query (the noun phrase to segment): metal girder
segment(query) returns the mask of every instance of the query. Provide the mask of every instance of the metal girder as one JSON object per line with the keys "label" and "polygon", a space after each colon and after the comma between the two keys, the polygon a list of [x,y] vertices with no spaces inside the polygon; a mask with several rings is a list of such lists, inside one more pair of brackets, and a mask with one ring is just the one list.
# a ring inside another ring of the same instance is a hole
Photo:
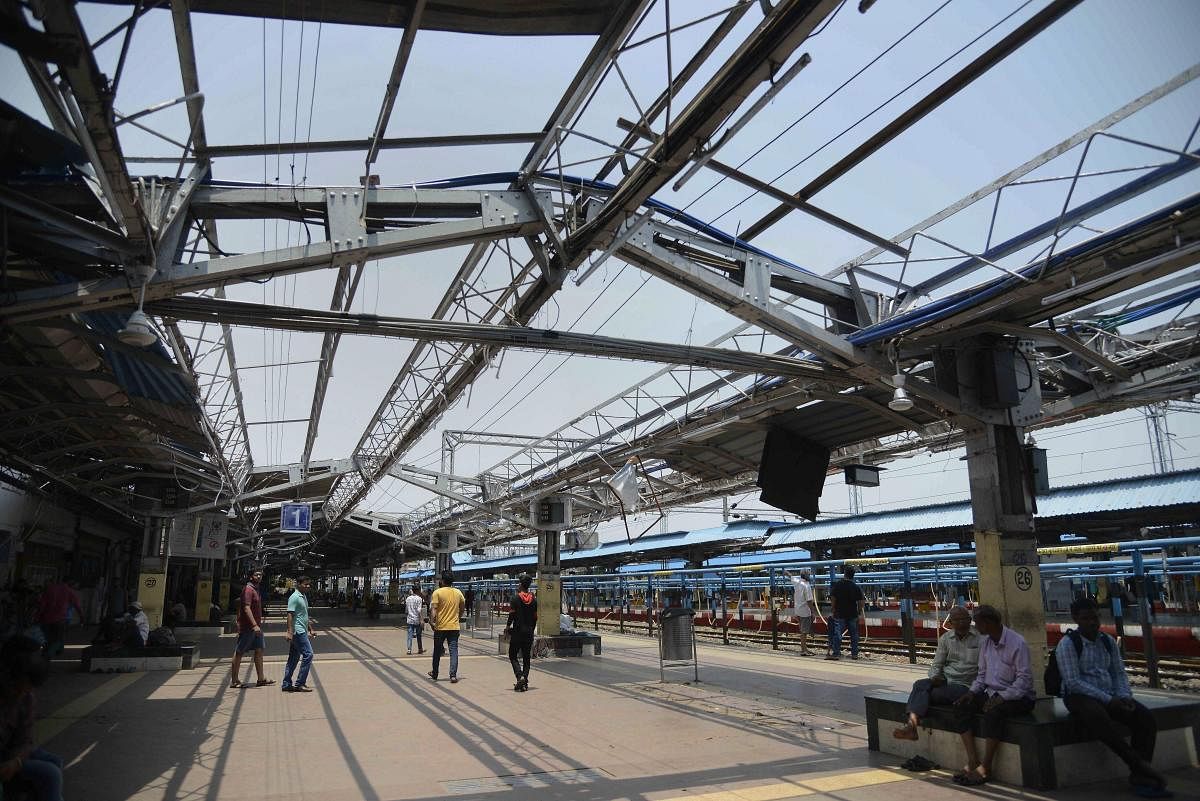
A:
{"label": "metal girder", "polygon": [[128,256],[138,253],[138,249],[123,235],[98,224],[63,211],[52,205],[28,196],[6,185],[0,185],[0,206],[4,207],[45,223],[54,228],[82,239],[99,247],[110,251],[117,256]]}
{"label": "metal girder", "polygon": [[[378,154],[379,142],[385,133],[396,99],[397,95],[426,4],[426,0],[412,0],[411,10],[396,55],[379,114],[368,146],[363,176],[367,175]],[[368,185],[369,181],[364,180],[364,185]]]}
{"label": "metal girder", "polygon": [[47,32],[75,44],[81,54],[77,60],[60,64],[61,74],[70,86],[99,161],[98,167],[106,177],[106,191],[125,232],[135,247],[149,255],[147,248],[151,238],[150,228],[139,206],[130,177],[126,169],[116,129],[112,108],[112,99],[106,79],[97,65],[82,24],[72,3],[48,3],[43,8],[43,23]]}
{"label": "metal girder", "polygon": [[568,267],[574,267],[620,216],[634,212],[675,174],[752,92],[760,84],[771,79],[775,65],[784,64],[820,21],[836,8],[838,0],[781,0],[766,16],[671,124],[619,184],[601,208],[568,238]]}
{"label": "metal girder", "polygon": [[[1014,52],[1081,2],[1081,0],[1052,0],[1051,3],[911,107],[890,123],[793,195],[796,200],[807,200],[875,153],[992,67]],[[743,238],[750,241],[786,216],[792,207],[784,203],[746,229]]]}
{"label": "metal girder", "polygon": [[[1200,77],[1200,64],[1196,64],[1165,82],[1037,155],[1033,158],[962,198],[892,238],[892,242],[903,242],[914,235],[942,221],[1017,180],[1089,139],[1093,134],[1107,129],[1124,119]],[[877,247],[841,265],[825,277],[830,278],[865,264],[881,254],[883,250]]]}
{"label": "metal girder", "polygon": [[[353,239],[337,239],[264,252],[176,265],[158,274],[145,287],[146,302],[239,282],[356,263],[372,259],[537,233],[542,227],[528,197],[520,193],[471,192],[478,198],[480,217],[417,226],[403,230],[368,233]],[[19,292],[14,303],[3,307],[0,319],[12,323],[107,307],[130,305],[130,292],[125,279],[101,279]],[[282,195],[287,190],[255,190]],[[330,204],[347,202],[345,197],[330,200]]]}
{"label": "metal girder", "polygon": [[[334,526],[429,427],[449,404],[453,403],[483,370],[489,358],[482,347],[464,347],[443,354],[435,347],[418,344],[407,358],[355,448],[354,457],[366,468],[363,473],[345,477],[332,488],[326,507]],[[472,315],[476,321],[489,322],[503,315],[505,319],[519,325],[526,324],[560,287],[565,274],[546,271],[532,281],[533,259],[509,279],[509,290],[495,298],[477,299],[477,293],[466,293],[475,275],[482,270],[486,248],[481,244],[474,247],[445,292],[432,317],[439,320],[454,311],[468,311],[474,303],[483,307]],[[559,129],[569,123],[606,72],[619,47],[632,30],[650,0],[624,0],[606,19],[606,26],[545,125],[541,140],[526,154],[521,173],[535,172],[557,137]]]}
{"label": "metal girder", "polygon": [[[909,256],[909,250],[810,203],[804,200],[791,196],[768,183],[741,171],[714,158],[707,158],[702,165],[721,175],[774,199],[791,208],[799,211],[902,257]],[[645,125],[639,125],[620,118],[617,126],[652,142],[659,137]]]}
{"label": "metal girder", "polygon": [[[204,150],[210,159],[226,157],[264,155],[274,155],[280,153],[320,153],[365,151],[372,145],[373,139],[347,139],[255,144],[211,145]],[[511,133],[475,134],[381,138],[373,141],[378,150],[482,146],[532,143],[542,140],[542,132],[513,132]]]}
{"label": "metal girder", "polygon": [[608,358],[688,364],[716,369],[805,378],[837,383],[839,379],[818,363],[776,355],[616,338],[523,327],[363,315],[199,298],[178,298],[147,303],[147,307],[157,315],[178,319],[285,330],[338,332],[419,340],[451,342],[581,354]]}
{"label": "metal girder", "polygon": [[[318,432],[321,415],[329,381],[333,372],[333,362],[340,342],[341,332],[325,331],[322,343],[317,374],[314,384],[314,389],[304,447],[302,451],[301,464],[306,466],[309,462]],[[352,267],[348,265],[341,266],[336,280],[330,307],[333,311],[348,312],[354,297],[366,262],[360,262]],[[352,268],[354,272],[353,279],[349,276]]]}
{"label": "metal girder", "polygon": [[862,359],[845,339],[799,317],[774,302],[770,294],[770,266],[767,260],[746,253],[743,282],[739,284],[700,266],[658,243],[656,237],[662,229],[651,221],[635,232],[617,252],[618,257],[715,305],[746,321],[778,335],[789,341],[803,344],[834,363],[844,365],[860,363]]}

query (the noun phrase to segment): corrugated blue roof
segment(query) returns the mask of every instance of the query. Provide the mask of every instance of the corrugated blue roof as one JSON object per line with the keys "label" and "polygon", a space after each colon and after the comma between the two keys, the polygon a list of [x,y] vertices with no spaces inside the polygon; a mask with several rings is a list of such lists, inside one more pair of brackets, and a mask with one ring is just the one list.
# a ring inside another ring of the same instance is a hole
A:
{"label": "corrugated blue roof", "polygon": [[[1115,480],[1055,489],[1037,499],[1037,519],[1047,519],[1101,512],[1195,504],[1200,504],[1200,469],[1167,474]],[[890,533],[902,533],[972,526],[972,514],[969,501],[917,507],[774,528],[763,546],[769,548],[823,541],[867,537]]]}
{"label": "corrugated blue roof", "polygon": [[[561,552],[560,561],[565,566],[575,563],[586,563],[634,554],[648,555],[657,551],[676,553],[679,549],[694,545],[757,539],[765,536],[774,528],[780,525],[779,521],[742,520],[714,527],[693,531],[681,531],[644,536],[631,543],[619,540],[602,544],[593,549]],[[536,566],[536,558],[534,555],[456,564],[455,572],[474,572],[482,570],[495,570],[503,573],[508,568]]]}

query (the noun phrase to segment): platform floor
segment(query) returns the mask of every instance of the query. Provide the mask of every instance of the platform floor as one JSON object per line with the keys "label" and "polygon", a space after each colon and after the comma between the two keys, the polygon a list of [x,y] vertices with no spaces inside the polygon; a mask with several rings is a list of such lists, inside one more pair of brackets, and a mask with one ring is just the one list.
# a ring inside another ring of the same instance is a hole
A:
{"label": "platform floor", "polygon": [[[604,635],[604,656],[535,660],[528,693],[514,693],[508,660],[497,657],[495,640],[463,636],[459,683],[429,681],[430,656],[404,655],[404,630],[340,610],[313,610],[321,622],[310,694],[282,694],[278,686],[237,690],[228,687],[232,636],[203,641],[201,667],[176,673],[82,674],[64,658],[41,693],[39,735],[44,745],[66,759],[67,800],[317,801],[467,798],[573,799],[577,801],[780,801],[793,798],[922,801],[963,797],[1085,799],[1136,798],[1123,786],[1093,785],[1045,794],[997,784],[966,790],[951,783],[948,769],[913,775],[899,768],[895,758],[867,752],[862,695],[871,689],[907,689],[924,669],[867,660],[828,662],[816,657],[704,645],[699,648],[700,683],[691,683],[691,668],[668,670],[668,683],[660,683],[656,642],[642,635]],[[268,620],[267,674],[279,681],[286,652],[280,619]],[[1170,774],[1176,798],[1200,798],[1200,770]]]}

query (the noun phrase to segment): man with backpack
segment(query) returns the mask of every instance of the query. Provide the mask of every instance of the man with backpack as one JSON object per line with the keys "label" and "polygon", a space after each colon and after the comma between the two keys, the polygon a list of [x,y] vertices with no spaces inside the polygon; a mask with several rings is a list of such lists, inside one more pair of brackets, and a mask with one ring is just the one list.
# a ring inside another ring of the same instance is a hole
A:
{"label": "man with backpack", "polygon": [[[1068,632],[1059,642],[1054,653],[1057,670],[1061,678],[1061,695],[1070,714],[1121,758],[1130,768],[1130,783],[1143,795],[1150,797],[1165,797],[1165,778],[1151,767],[1157,732],[1153,715],[1144,705],[1133,699],[1121,656],[1114,639],[1100,631],[1097,601],[1084,597],[1074,601],[1069,609],[1078,628]],[[1120,723],[1132,731],[1132,744],[1126,742],[1114,723]]]}

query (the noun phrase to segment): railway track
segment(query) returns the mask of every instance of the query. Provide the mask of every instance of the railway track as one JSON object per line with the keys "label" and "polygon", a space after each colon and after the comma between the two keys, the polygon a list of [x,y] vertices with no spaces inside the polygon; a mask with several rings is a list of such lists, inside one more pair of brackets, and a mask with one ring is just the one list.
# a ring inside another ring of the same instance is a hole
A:
{"label": "railway track", "polygon": [[[1181,657],[1159,658],[1158,671],[1160,680],[1189,681],[1200,677],[1200,659]],[[910,647],[899,639],[874,639],[869,637],[860,641],[860,652],[871,655],[887,656],[908,659]],[[772,633],[730,628],[727,633],[729,644],[746,643],[769,646],[773,640]],[[1124,658],[1127,673],[1133,678],[1148,678],[1147,665],[1143,655],[1137,652],[1126,652]],[[697,641],[724,644],[727,638],[721,627],[696,626]],[[936,650],[935,643],[918,641],[914,646],[918,661],[931,662]],[[799,649],[799,640],[795,635],[780,633],[776,641],[782,650],[795,650]],[[644,622],[625,622],[625,634],[647,634]],[[600,631],[620,631],[620,621],[601,618],[598,622]],[[580,629],[595,629],[596,621],[580,615],[575,620]],[[814,635],[815,649],[824,651],[825,635]]]}

